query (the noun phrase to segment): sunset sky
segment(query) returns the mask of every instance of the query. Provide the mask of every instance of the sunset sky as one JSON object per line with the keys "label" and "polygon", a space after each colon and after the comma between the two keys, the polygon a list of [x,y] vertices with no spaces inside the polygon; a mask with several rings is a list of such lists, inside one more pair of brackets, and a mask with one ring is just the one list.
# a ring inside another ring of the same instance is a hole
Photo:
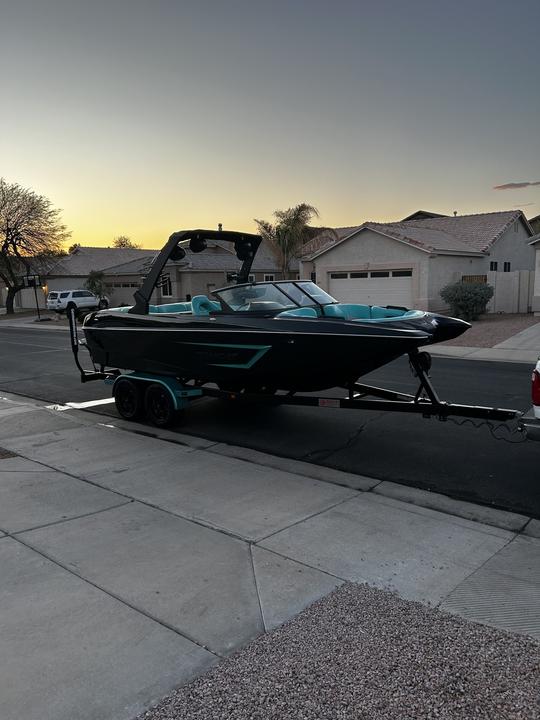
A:
{"label": "sunset sky", "polygon": [[[460,214],[522,208],[529,218],[540,213],[540,0],[333,0],[271,0],[129,0],[0,0],[0,54],[2,73],[0,104],[0,175],[46,196],[60,209],[76,243],[107,246],[121,233],[146,247],[160,247],[172,231],[196,227],[254,230],[253,217],[270,219],[273,211],[305,201],[319,208],[321,225],[346,226],[369,220],[397,220],[418,208]],[[512,182],[522,186],[495,190]]]}

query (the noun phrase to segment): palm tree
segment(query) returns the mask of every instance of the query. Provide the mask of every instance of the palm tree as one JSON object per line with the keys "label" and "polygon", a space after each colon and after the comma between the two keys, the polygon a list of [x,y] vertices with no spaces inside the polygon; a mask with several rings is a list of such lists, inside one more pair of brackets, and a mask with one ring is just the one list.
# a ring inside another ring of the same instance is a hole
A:
{"label": "palm tree", "polygon": [[282,276],[285,280],[291,259],[297,255],[303,244],[310,239],[308,224],[312,218],[319,216],[318,210],[314,207],[305,203],[301,203],[296,206],[285,210],[276,210],[273,214],[277,221],[273,224],[267,221],[255,219],[259,232],[263,239],[267,241],[277,257]]}

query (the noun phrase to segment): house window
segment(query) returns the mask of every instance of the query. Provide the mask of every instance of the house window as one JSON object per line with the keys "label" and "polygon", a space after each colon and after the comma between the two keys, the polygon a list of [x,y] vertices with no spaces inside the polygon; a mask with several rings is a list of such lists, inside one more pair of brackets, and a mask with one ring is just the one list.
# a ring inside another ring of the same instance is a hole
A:
{"label": "house window", "polygon": [[333,279],[347,279],[348,275],[348,273],[330,273],[330,278]]}
{"label": "house window", "polygon": [[366,272],[351,272],[350,274],[350,278],[353,279],[362,278],[366,278],[368,277],[368,273]]}
{"label": "house window", "polygon": [[316,283],[316,272],[311,272],[310,274],[310,278],[311,282]]}
{"label": "house window", "polygon": [[255,275],[253,274],[249,274],[248,277],[248,282],[250,283],[254,283],[255,281]]}
{"label": "house window", "polygon": [[491,261],[490,264],[490,271],[492,271],[496,272],[498,268],[498,262],[496,261]]}
{"label": "house window", "polygon": [[503,271],[506,272],[510,272],[511,268],[511,264],[509,261],[505,261],[503,265]]}
{"label": "house window", "polygon": [[172,286],[170,276],[162,276],[161,288],[162,296],[165,297],[172,297]]}
{"label": "house window", "polygon": [[265,274],[264,277],[264,281],[267,282],[271,282],[275,280],[275,275],[273,274]]}

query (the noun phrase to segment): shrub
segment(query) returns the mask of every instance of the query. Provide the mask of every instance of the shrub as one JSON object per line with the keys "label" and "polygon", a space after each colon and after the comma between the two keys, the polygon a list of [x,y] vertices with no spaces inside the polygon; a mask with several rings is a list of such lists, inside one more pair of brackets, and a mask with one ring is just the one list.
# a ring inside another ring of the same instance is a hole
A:
{"label": "shrub", "polygon": [[473,320],[477,319],[479,315],[485,312],[487,304],[493,295],[493,287],[483,283],[471,283],[457,282],[445,286],[440,292],[441,298],[449,305],[452,315],[467,320]]}

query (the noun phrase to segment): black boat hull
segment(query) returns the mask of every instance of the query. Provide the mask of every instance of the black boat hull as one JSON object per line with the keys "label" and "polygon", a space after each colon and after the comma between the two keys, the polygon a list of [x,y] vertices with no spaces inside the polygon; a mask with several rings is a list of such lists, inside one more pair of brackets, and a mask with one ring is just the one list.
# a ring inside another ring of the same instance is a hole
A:
{"label": "black boat hull", "polygon": [[408,328],[327,320],[238,317],[203,318],[190,316],[169,317],[141,316],[111,311],[102,311],[91,315],[85,320],[84,331],[88,348],[95,364],[109,368],[114,367],[205,382],[213,382],[226,389],[314,391],[347,384],[430,341],[432,337],[421,328]]}

